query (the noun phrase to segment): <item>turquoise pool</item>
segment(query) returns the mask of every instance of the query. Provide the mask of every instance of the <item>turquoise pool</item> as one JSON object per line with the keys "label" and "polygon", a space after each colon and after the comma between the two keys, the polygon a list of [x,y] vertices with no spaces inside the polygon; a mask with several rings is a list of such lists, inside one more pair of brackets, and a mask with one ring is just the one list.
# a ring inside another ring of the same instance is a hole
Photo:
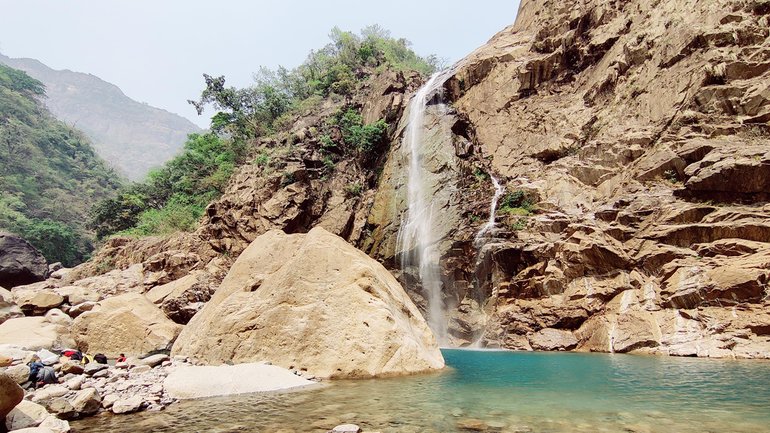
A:
{"label": "turquoise pool", "polygon": [[443,350],[449,368],[442,373],[401,378],[334,382],[314,390],[275,395],[254,395],[181,402],[162,412],[144,413],[128,416],[100,416],[71,424],[76,432],[115,432],[323,432],[342,422],[357,423],[369,432],[460,432],[469,431],[536,432],[770,432],[770,363],[763,361],[736,361],[599,354],[508,352],[504,351]]}

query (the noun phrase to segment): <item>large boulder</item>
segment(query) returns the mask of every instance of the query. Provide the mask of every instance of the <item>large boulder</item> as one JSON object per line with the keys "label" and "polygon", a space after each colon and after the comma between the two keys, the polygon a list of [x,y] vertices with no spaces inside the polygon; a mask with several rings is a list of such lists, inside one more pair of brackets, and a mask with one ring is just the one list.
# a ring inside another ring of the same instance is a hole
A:
{"label": "large boulder", "polygon": [[269,361],[285,368],[304,370],[318,377],[365,377],[411,373],[443,368],[444,363],[434,337],[420,313],[396,279],[380,264],[336,236],[319,227],[307,233],[289,235],[275,229],[258,237],[239,257],[208,304],[186,326],[174,345],[172,355],[181,355],[209,363]]}
{"label": "large boulder", "polygon": [[73,346],[74,342],[71,337],[69,330],[66,326],[52,323],[45,317],[36,316],[38,317],[23,317],[10,319],[0,324],[0,345],[5,344],[24,348],[28,350],[51,349],[58,349]]}
{"label": "large boulder", "polygon": [[100,301],[93,309],[78,316],[73,322],[72,329],[77,345],[81,350],[93,353],[101,352],[113,358],[121,353],[136,355],[145,354],[153,351],[169,349],[179,333],[182,327],[168,319],[163,312],[143,295],[135,293],[128,293]]}
{"label": "large boulder", "polygon": [[24,396],[24,392],[15,379],[3,372],[0,372],[0,420],[4,419],[7,414],[23,400]]}
{"label": "large boulder", "polygon": [[48,272],[48,266],[45,257],[29,243],[21,237],[8,233],[0,232],[0,286],[4,287],[8,289],[20,285],[28,284],[44,280]]}
{"label": "large boulder", "polygon": [[50,415],[44,406],[27,400],[23,400],[14,408],[9,412],[5,419],[6,428],[11,431],[39,426],[42,422],[46,420]]}
{"label": "large boulder", "polygon": [[22,311],[13,301],[13,297],[10,291],[0,287],[0,323],[12,318],[21,317],[24,315]]}

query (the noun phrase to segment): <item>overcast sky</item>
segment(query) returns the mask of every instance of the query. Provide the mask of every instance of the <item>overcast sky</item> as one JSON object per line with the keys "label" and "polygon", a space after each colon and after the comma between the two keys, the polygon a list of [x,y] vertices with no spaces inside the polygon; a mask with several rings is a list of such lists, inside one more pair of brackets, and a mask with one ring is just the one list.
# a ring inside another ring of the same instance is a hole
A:
{"label": "overcast sky", "polygon": [[295,66],[302,62],[310,50],[326,45],[331,27],[357,31],[368,25],[379,24],[392,32],[393,36],[410,39],[416,52],[422,55],[435,54],[452,62],[457,61],[515,20],[519,0],[386,0],[374,1],[352,0],[255,1],[239,0],[207,1],[189,0],[0,0],[0,52],[11,57],[28,57],[38,59],[52,68],[91,73],[119,86],[129,97],[183,115],[204,128],[208,125],[207,119],[198,117],[185,100],[197,98],[203,87],[202,74],[225,75],[229,83],[238,86],[247,86],[258,67]]}

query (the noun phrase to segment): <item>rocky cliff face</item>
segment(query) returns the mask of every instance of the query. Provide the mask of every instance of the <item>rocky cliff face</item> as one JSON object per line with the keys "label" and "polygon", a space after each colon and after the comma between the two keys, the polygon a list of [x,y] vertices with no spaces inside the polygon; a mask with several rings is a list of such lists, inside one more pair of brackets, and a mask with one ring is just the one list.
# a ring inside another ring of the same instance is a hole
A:
{"label": "rocky cliff face", "polygon": [[[453,345],[480,344],[522,349],[642,352],[687,356],[734,357],[770,357],[770,318],[767,282],[770,275],[770,205],[766,204],[770,172],[770,40],[770,4],[765,0],[725,1],[663,0],[654,2],[597,0],[564,2],[524,0],[517,22],[456,65],[446,76],[443,87],[429,98],[423,148],[426,189],[432,192],[444,303],[450,308],[449,331]],[[347,104],[359,108],[369,122],[384,117],[389,123],[388,140],[368,158],[345,158],[329,172],[319,148],[319,127],[343,102],[326,102],[315,111],[295,119],[290,133],[258,144],[265,157],[241,168],[223,198],[210,205],[198,231],[165,239],[112,239],[93,261],[68,274],[60,285],[103,273],[124,282],[119,290],[153,291],[152,296],[177,321],[183,324],[211,297],[234,260],[257,236],[274,228],[298,234],[318,225],[358,246],[396,273],[417,305],[424,310],[426,301],[414,269],[400,269],[398,235],[407,208],[406,102],[419,85],[417,77],[389,72],[370,79]],[[498,212],[494,229],[478,240],[494,192],[491,174],[507,189],[506,206]]]}
{"label": "rocky cliff face", "polygon": [[536,0],[523,2],[517,22],[461,62],[444,86],[456,109],[469,120],[479,151],[490,158],[492,171],[505,179],[508,190],[522,190],[537,202],[535,214],[526,219],[526,227],[494,246],[492,256],[492,295],[487,304],[492,317],[485,339],[506,347],[628,352],[634,350],[692,356],[770,357],[767,320],[770,237],[770,206],[766,205],[770,168],[770,41],[768,37],[770,5],[767,1],[610,1],[560,2]]}

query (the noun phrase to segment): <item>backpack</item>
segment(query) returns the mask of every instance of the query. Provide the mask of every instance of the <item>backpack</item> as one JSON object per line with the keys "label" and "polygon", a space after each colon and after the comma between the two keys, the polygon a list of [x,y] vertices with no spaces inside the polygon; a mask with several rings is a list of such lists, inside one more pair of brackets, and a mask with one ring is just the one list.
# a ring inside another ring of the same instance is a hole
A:
{"label": "backpack", "polygon": [[103,354],[99,353],[95,355],[94,356],[93,358],[96,363],[103,364],[107,364],[108,362],[107,357]]}

